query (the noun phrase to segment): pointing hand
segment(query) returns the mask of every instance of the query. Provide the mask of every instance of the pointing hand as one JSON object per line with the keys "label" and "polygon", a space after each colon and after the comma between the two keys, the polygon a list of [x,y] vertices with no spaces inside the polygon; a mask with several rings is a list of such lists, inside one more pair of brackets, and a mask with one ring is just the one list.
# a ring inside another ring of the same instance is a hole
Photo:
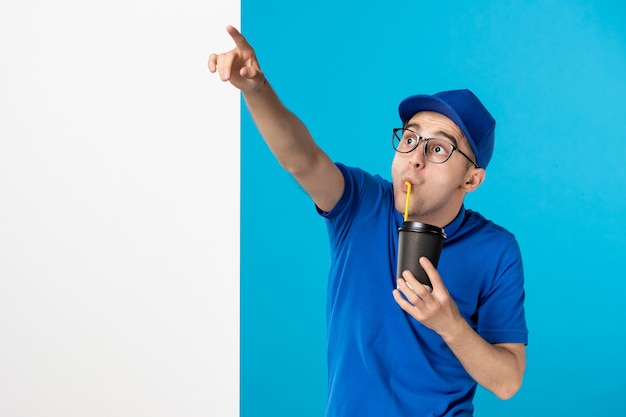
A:
{"label": "pointing hand", "polygon": [[220,77],[222,81],[230,81],[232,85],[244,92],[257,90],[263,86],[265,82],[265,77],[260,67],[254,50],[243,35],[238,30],[232,26],[228,26],[227,31],[235,43],[235,48],[228,52],[219,54],[211,54],[208,63],[208,68],[211,73],[219,72]]}

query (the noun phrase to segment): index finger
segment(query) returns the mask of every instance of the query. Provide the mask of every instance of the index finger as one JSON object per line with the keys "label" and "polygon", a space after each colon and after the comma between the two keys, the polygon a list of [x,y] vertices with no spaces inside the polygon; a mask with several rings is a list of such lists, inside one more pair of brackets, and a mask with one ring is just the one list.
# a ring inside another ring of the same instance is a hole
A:
{"label": "index finger", "polygon": [[250,46],[246,39],[234,26],[230,25],[226,28],[229,34],[235,43],[236,46],[240,48],[243,47],[247,47],[249,48]]}
{"label": "index finger", "polygon": [[410,270],[405,270],[407,271],[403,271],[402,276],[404,282],[421,300],[431,292],[431,286],[421,283]]}
{"label": "index finger", "polygon": [[428,276],[433,286],[433,290],[437,287],[444,287],[440,276],[437,270],[432,263],[427,257],[423,256],[419,260],[420,264]]}

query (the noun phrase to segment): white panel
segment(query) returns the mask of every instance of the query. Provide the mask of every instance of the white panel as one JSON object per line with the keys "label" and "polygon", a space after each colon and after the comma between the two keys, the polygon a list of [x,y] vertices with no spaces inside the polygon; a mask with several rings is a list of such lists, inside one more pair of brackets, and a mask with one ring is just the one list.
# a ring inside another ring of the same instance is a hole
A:
{"label": "white panel", "polygon": [[31,0],[0,3],[0,416],[239,416],[239,92],[220,82],[205,67],[209,53],[231,46],[223,27],[239,23],[239,3],[217,1],[115,0],[105,2]]}

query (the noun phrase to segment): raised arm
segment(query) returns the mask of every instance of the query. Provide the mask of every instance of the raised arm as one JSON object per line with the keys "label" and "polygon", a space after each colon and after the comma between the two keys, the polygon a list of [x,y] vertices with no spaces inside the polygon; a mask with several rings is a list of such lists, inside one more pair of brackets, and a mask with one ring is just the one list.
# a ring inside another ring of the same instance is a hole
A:
{"label": "raised arm", "polygon": [[226,28],[235,43],[235,49],[225,53],[210,55],[208,65],[210,72],[218,72],[222,81],[228,81],[242,92],[244,99],[256,125],[267,144],[281,165],[294,176],[321,210],[330,211],[342,195],[344,184],[343,176],[331,159],[318,147],[305,125],[290,111],[282,103],[270,85],[261,69],[254,50],[240,32],[231,25]]}

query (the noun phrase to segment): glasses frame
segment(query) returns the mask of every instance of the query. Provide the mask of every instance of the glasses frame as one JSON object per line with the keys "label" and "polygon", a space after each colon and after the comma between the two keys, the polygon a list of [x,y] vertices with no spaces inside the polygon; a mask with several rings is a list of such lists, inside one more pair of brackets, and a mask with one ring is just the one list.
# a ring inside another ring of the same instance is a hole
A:
{"label": "glasses frame", "polygon": [[[474,167],[479,168],[478,164],[472,160],[469,156],[462,151],[457,146],[450,142],[446,140],[438,138],[426,138],[421,136],[414,131],[408,128],[404,128],[393,128],[392,139],[392,146],[396,152],[401,153],[407,154],[413,151],[418,147],[421,142],[424,142],[423,153],[425,158],[432,163],[438,164],[442,164],[448,161],[455,151],[459,152],[462,155],[469,161],[471,162]],[[426,154],[426,148],[429,142],[433,139],[444,142],[448,144],[452,147],[452,150],[446,159],[440,162],[436,162],[429,159]],[[395,143],[395,139],[398,131],[408,131],[412,133],[416,136],[417,140],[415,146],[411,149],[407,151],[401,151],[396,148]]]}

